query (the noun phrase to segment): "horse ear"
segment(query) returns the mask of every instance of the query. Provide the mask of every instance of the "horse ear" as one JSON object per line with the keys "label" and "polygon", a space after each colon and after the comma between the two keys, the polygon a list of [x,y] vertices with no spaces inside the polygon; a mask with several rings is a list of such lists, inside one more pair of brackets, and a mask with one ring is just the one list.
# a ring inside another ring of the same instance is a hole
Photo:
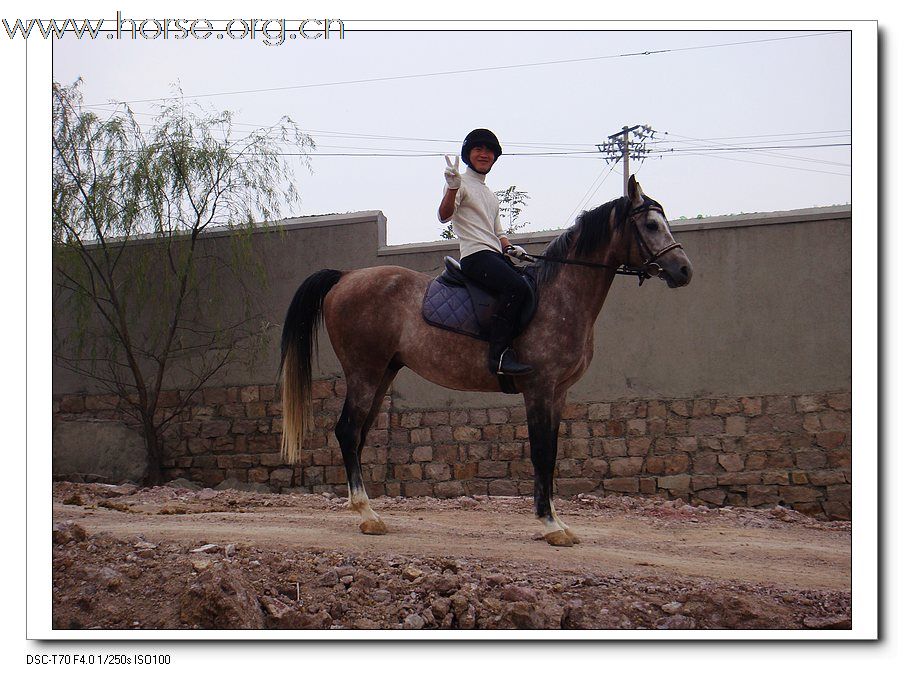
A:
{"label": "horse ear", "polygon": [[643,203],[643,193],[640,185],[636,180],[635,175],[632,174],[629,178],[628,183],[628,197],[631,201],[633,205],[638,206]]}

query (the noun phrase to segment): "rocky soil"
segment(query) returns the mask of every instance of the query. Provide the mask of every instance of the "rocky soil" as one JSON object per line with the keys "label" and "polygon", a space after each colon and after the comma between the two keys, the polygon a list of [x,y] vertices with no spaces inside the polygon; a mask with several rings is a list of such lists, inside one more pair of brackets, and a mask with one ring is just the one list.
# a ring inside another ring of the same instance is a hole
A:
{"label": "rocky soil", "polygon": [[558,513],[583,537],[581,545],[555,549],[538,539],[529,499],[492,497],[432,498],[378,498],[372,503],[391,531],[379,537],[361,536],[345,500],[331,495],[283,495],[191,488],[189,484],[149,488],[61,482],[54,485],[53,570],[53,626],[59,629],[550,629],[820,629],[851,627],[850,522],[820,522],[789,510],[713,509],[657,500],[582,495],[557,502]]}

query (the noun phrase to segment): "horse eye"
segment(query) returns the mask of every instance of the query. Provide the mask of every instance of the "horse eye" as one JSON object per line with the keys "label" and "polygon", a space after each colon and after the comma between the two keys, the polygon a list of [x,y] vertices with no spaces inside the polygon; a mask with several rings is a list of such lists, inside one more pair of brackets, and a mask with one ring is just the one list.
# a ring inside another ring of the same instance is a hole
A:
{"label": "horse eye", "polygon": [[657,231],[658,229],[658,224],[655,222],[647,222],[646,224],[646,228],[651,231]]}

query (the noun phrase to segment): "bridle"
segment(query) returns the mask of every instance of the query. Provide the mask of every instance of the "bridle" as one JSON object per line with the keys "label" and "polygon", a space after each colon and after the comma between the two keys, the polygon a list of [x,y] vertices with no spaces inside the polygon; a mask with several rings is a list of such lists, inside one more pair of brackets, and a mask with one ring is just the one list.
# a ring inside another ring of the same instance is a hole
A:
{"label": "bridle", "polygon": [[647,213],[652,210],[658,212],[664,216],[664,211],[656,204],[648,200],[642,205],[628,212],[625,222],[632,221],[633,223],[635,240],[640,250],[641,254],[646,256],[646,260],[638,267],[630,267],[626,265],[615,266],[586,261],[561,258],[556,258],[540,255],[529,255],[521,258],[530,261],[543,260],[573,265],[585,266],[595,268],[615,269],[615,274],[622,275],[637,276],[640,287],[646,280],[656,277],[661,277],[664,270],[657,261],[660,257],[674,249],[683,248],[682,244],[673,239],[671,243],[655,252],[648,246],[640,234],[641,229],[632,218],[638,215]]}
{"label": "bridle", "polygon": [[[663,270],[657,261],[664,254],[678,248],[683,249],[683,245],[672,238],[672,242],[654,253],[641,236],[641,228],[635,221],[634,228],[635,239],[642,254],[648,255],[646,261],[638,268],[626,268],[626,273],[639,276],[639,286],[647,279],[661,276]],[[640,214],[646,214],[651,211],[659,212],[665,218],[664,212],[660,206],[650,202],[645,203],[629,212],[627,217],[630,218]]]}

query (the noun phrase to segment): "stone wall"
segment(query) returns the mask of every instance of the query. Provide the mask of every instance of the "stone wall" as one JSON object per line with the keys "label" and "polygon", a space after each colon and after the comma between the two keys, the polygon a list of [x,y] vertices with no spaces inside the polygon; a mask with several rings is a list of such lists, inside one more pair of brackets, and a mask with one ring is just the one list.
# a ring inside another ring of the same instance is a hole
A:
{"label": "stone wall", "polygon": [[[654,281],[640,289],[626,276],[615,282],[595,327],[595,360],[569,393],[570,404],[561,432],[557,493],[633,493],[682,497],[708,503],[765,506],[783,503],[811,513],[842,518],[850,513],[852,329],[851,251],[852,237],[850,205],[675,221],[671,227],[695,265],[693,284],[673,291]],[[280,332],[286,309],[302,279],[321,268],[353,269],[392,264],[435,275],[444,256],[458,253],[456,241],[386,246],[386,218],[377,211],[289,219],[277,229],[261,227],[251,238],[267,269],[268,290],[258,298],[270,342],[266,355],[254,366],[236,366],[215,375],[184,420],[169,429],[167,473],[211,485],[243,483],[276,490],[296,488],[344,493],[344,468],[332,431],[344,396],[339,363],[324,332],[315,371],[318,426],[301,466],[284,467],[278,457],[281,419],[272,381],[279,363]],[[524,411],[519,397],[498,393],[456,392],[428,383],[410,371],[399,372],[364,454],[364,471],[371,494],[532,494],[532,472]],[[119,441],[120,419],[102,383],[53,363],[54,473],[97,478],[124,469],[121,463],[81,470],[80,466],[99,459],[96,432],[110,432],[109,441]],[[164,401],[192,385],[192,373],[176,364],[165,383]],[[74,322],[71,309],[55,298],[53,330],[63,338]],[[558,231],[517,235],[530,252],[540,252]],[[204,240],[212,255],[230,252],[227,233],[210,233]],[[233,299],[238,290],[224,281],[222,299]],[[92,421],[82,436],[73,421]]]}
{"label": "stone wall", "polygon": [[[849,392],[793,395],[752,395],[716,398],[629,400],[568,404],[560,430],[556,493],[633,494],[678,498],[714,505],[770,507],[780,503],[805,513],[832,518],[851,518],[851,397]],[[465,494],[530,495],[534,489],[524,406],[415,410],[395,408],[390,391],[361,456],[364,478],[371,496],[390,495],[451,497]],[[165,464],[169,478],[187,478],[209,486],[249,484],[272,490],[347,493],[341,453],[332,431],[343,403],[345,381],[334,378],[316,381],[313,387],[316,430],[310,435],[299,466],[285,466],[280,459],[281,408],[273,385],[204,389],[190,410],[166,435],[171,454]],[[116,398],[103,395],[68,395],[55,402],[55,418],[62,420],[117,420]],[[163,396],[172,403],[177,395],[171,392]]]}

